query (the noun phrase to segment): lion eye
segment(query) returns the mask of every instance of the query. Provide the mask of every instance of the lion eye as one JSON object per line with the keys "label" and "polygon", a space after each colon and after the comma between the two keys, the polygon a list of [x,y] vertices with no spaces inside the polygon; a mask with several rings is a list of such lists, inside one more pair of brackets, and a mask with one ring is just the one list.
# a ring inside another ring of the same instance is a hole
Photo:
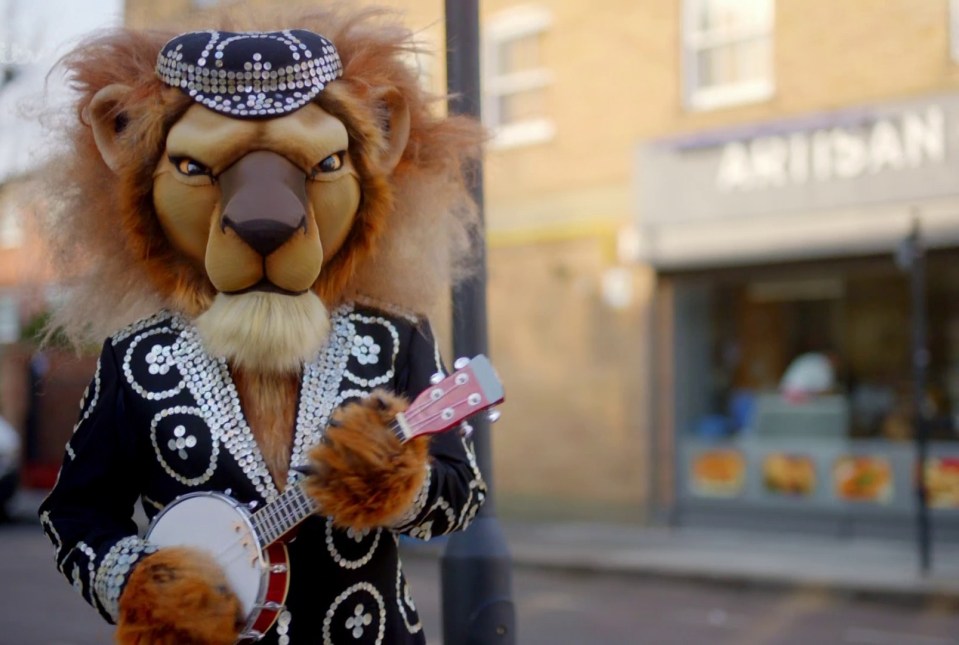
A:
{"label": "lion eye", "polygon": [[208,167],[197,161],[188,157],[171,157],[170,160],[181,174],[188,176],[196,176],[211,175],[211,171]]}
{"label": "lion eye", "polygon": [[343,168],[346,151],[340,151],[325,158],[314,167],[311,176],[315,178],[318,174],[325,173],[331,173]]}

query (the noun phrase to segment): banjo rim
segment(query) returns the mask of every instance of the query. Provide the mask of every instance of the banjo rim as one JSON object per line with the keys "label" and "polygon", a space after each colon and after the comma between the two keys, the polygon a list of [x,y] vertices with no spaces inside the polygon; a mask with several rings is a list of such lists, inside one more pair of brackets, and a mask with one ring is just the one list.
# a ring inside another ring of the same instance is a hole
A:
{"label": "banjo rim", "polygon": [[[178,496],[157,513],[151,521],[145,532],[145,538],[148,542],[151,536],[158,525],[169,512],[182,503],[196,498],[213,499],[226,504],[234,510],[237,517],[253,537],[259,541],[259,537],[252,523],[252,515],[246,506],[237,500],[223,493],[212,491],[197,491]],[[263,606],[267,599],[271,574],[271,564],[265,557],[267,549],[258,544],[256,551],[259,569],[258,586],[252,609],[246,612],[246,622],[240,631],[239,642],[245,642],[246,635],[252,630],[263,612]],[[211,557],[222,568],[222,564],[218,562],[216,557]],[[194,545],[184,544],[181,546],[190,547]],[[167,547],[177,545],[167,544]]]}

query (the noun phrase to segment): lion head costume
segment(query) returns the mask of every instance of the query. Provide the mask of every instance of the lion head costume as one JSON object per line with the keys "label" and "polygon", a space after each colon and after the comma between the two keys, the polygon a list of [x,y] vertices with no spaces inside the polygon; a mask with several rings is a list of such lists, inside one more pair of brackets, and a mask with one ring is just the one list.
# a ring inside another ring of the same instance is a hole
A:
{"label": "lion head costume", "polygon": [[[469,274],[475,211],[466,187],[465,170],[476,158],[482,133],[474,121],[439,115],[407,62],[415,49],[408,32],[377,11],[318,10],[305,15],[250,18],[224,15],[207,31],[176,33],[121,31],[91,39],[64,59],[78,97],[68,152],[49,167],[60,203],[47,226],[68,294],[52,321],[76,340],[101,339],[139,319],[162,310],[176,329],[196,330],[202,353],[224,365],[256,447],[274,482],[289,481],[295,430],[303,414],[308,364],[331,342],[331,312],[343,307],[366,307],[350,319],[358,325],[380,320],[392,336],[383,341],[345,328],[363,351],[382,342],[403,344],[405,319],[416,329],[450,283]],[[443,467],[468,469],[469,501],[455,514],[449,490],[434,504],[449,520],[449,531],[464,526],[482,500],[483,487],[466,439],[444,453],[424,439],[401,445],[383,429],[423,384],[419,375],[437,354],[431,340],[424,360],[395,345],[389,374],[407,390],[364,392],[355,388],[387,381],[350,376],[354,389],[341,393],[342,404],[324,420],[323,442],[311,451],[307,489],[330,519],[328,530],[377,531],[403,523],[414,526],[428,494],[442,495]],[[189,550],[143,547],[136,553],[145,559],[128,575],[96,574],[90,601],[103,610],[122,591],[123,602],[106,616],[119,621],[121,642],[233,642],[237,635],[236,608],[220,571]],[[144,393],[135,376],[136,345],[145,333],[140,322],[107,342],[89,406],[99,405],[110,378],[106,356],[117,355],[118,398]],[[78,447],[97,414],[85,408],[60,479],[43,510],[44,524],[56,545],[67,543],[55,520],[62,507],[80,503],[81,494],[63,492],[82,459]],[[184,461],[200,440],[184,425],[166,443],[155,436],[165,411],[152,412],[150,443],[165,471],[180,483],[201,481],[175,473],[162,453],[168,444]],[[151,378],[175,367],[181,339],[166,348],[157,344],[146,358]],[[117,546],[89,547],[90,566],[104,567]],[[225,442],[215,419],[207,420],[214,448]],[[241,466],[248,468],[250,455],[234,454]],[[412,635],[408,609],[400,612]],[[128,380],[134,394],[121,393]],[[360,363],[375,362],[375,351]]]}

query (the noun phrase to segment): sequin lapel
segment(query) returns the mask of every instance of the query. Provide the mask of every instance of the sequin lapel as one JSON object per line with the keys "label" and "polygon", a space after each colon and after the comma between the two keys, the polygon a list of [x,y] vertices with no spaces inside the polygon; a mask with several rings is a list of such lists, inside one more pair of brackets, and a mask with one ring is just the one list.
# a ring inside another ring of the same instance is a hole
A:
{"label": "sequin lapel", "polygon": [[[182,317],[174,317],[172,326],[181,331],[173,349],[173,356],[185,378],[186,384],[212,434],[214,441],[225,447],[262,499],[267,502],[273,501],[279,493],[243,413],[237,390],[226,361],[212,357],[203,349],[197,329]],[[338,399],[338,394],[349,354],[353,333],[349,318],[353,306],[339,307],[332,315],[330,338],[315,359],[304,365],[301,381],[295,425],[291,466],[303,465],[309,448],[319,440]],[[294,483],[300,476],[290,469],[286,485]]]}
{"label": "sequin lapel", "polygon": [[[325,346],[313,361],[305,365],[302,374],[293,448],[290,466],[300,466],[305,464],[309,449],[319,441],[333,411],[338,402],[341,384],[355,333],[348,317],[353,309],[351,305],[344,305],[335,310],[331,317],[331,334]],[[302,476],[291,468],[288,472],[287,487]]]}

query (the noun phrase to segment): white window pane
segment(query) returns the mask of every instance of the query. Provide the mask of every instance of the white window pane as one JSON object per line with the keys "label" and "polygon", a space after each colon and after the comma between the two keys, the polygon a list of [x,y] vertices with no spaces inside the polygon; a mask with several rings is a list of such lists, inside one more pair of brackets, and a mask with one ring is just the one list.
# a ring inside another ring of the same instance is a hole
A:
{"label": "white window pane", "polygon": [[[769,95],[773,87],[772,34],[773,0],[687,0],[687,17],[684,41],[687,52],[687,100],[690,105],[701,107],[712,105],[717,96],[727,97],[732,102],[759,100]],[[705,93],[709,93],[711,100],[703,101]],[[747,91],[750,87],[757,91]]]}
{"label": "white window pane", "polygon": [[755,39],[701,51],[697,57],[699,87],[706,88],[765,80],[771,78],[771,58],[770,43],[764,39]]}
{"label": "white window pane", "polygon": [[733,31],[745,29],[761,28],[771,23],[772,11],[772,0],[702,0],[698,3],[700,8],[697,29],[704,31]]}
{"label": "white window pane", "polygon": [[771,64],[771,48],[768,39],[756,39],[742,42],[732,46],[735,71],[734,82],[742,82],[760,80],[771,78],[772,73]]}
{"label": "white window pane", "polygon": [[548,10],[528,6],[502,12],[485,24],[485,41],[483,68],[484,122],[496,132],[495,144],[500,145],[509,132],[511,144],[522,145],[545,140],[551,136],[554,129],[548,118],[546,93],[552,81],[552,75],[546,65],[544,44],[551,19]]}
{"label": "white window pane", "polygon": [[503,41],[498,45],[496,74],[504,75],[520,71],[525,71],[535,69],[541,66],[541,33],[533,33]]}
{"label": "white window pane", "polygon": [[498,111],[501,124],[514,123],[525,120],[531,120],[539,117],[545,113],[545,91],[541,89],[532,89],[501,96],[498,100]]}

